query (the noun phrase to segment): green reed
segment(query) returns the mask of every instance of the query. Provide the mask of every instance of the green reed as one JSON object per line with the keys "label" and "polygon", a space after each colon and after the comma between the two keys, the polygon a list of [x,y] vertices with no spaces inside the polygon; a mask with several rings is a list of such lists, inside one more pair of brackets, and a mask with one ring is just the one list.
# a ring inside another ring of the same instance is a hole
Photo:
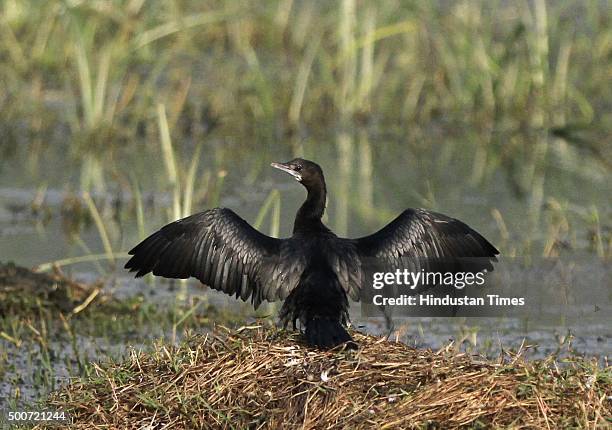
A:
{"label": "green reed", "polygon": [[[189,214],[198,202],[216,205],[225,175],[223,158],[230,152],[223,145],[238,141],[244,148],[284,141],[297,153],[305,149],[301,136],[338,135],[328,141],[340,162],[340,191],[349,191],[351,160],[358,160],[360,189],[368,206],[380,204],[372,200],[373,165],[390,135],[403,148],[424,141],[441,154],[438,169],[460,151],[473,154],[470,170],[464,174],[467,187],[487,186],[498,169],[505,171],[517,193],[528,203],[529,237],[539,233],[548,196],[549,170],[559,165],[569,175],[590,175],[593,181],[603,182],[609,174],[610,154],[606,147],[612,119],[605,109],[612,95],[609,80],[611,17],[606,2],[484,1],[432,2],[368,2],[349,0],[329,3],[278,1],[236,5],[229,1],[120,1],[111,3],[50,1],[41,6],[33,0],[2,2],[0,24],[0,124],[7,147],[25,141],[31,154],[34,175],[47,147],[72,155],[81,168],[81,189],[103,191],[123,182],[134,184],[130,164],[120,162],[139,152],[155,159],[150,168],[166,172],[162,185],[140,182],[137,187],[161,186],[172,194],[171,219]],[[581,217],[593,223],[596,252],[601,255],[610,247],[602,219]],[[334,223],[340,233],[347,232],[349,204],[342,197],[337,202]],[[458,133],[465,133],[471,140],[449,150],[447,141]],[[215,166],[200,175],[203,154]],[[377,214],[362,212],[364,219],[377,219]],[[56,133],[65,126],[68,133]]]}

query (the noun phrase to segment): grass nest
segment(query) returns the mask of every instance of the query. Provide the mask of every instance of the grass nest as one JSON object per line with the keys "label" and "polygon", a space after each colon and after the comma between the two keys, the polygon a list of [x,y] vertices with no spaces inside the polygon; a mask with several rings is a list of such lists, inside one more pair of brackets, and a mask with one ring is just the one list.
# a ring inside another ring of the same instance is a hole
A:
{"label": "grass nest", "polygon": [[416,349],[406,345],[354,332],[353,336],[360,346],[356,351],[320,351],[304,346],[296,334],[260,327],[246,327],[241,329],[191,337],[178,346],[156,345],[151,352],[131,351],[125,362],[96,364],[94,374],[86,379],[76,381],[52,395],[48,402],[50,408],[70,413],[74,428],[101,429],[162,428],[166,429],[201,428],[307,428],[492,428],[602,428],[610,424],[611,368],[591,360],[573,358],[561,364],[553,360],[526,361],[519,355],[507,354],[495,362],[445,349],[438,351]]}

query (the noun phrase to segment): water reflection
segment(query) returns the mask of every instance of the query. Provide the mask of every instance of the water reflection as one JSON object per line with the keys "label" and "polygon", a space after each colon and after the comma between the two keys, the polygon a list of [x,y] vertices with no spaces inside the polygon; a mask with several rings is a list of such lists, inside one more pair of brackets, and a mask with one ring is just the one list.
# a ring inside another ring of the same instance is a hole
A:
{"label": "water reflection", "polygon": [[[270,161],[283,161],[298,155],[314,159],[325,169],[329,190],[328,210],[325,221],[340,235],[355,237],[368,234],[382,227],[407,207],[426,207],[466,220],[499,247],[504,255],[570,255],[587,251],[601,256],[609,254],[611,207],[600,197],[611,193],[612,182],[603,182],[597,177],[568,177],[567,173],[542,163],[527,180],[530,165],[519,167],[504,162],[504,148],[498,154],[492,149],[525,137],[515,134],[505,137],[489,129],[482,131],[470,130],[450,134],[437,130],[414,130],[403,135],[378,132],[376,127],[358,126],[314,135],[293,134],[287,143],[240,143],[232,136],[205,138],[195,174],[191,211],[219,205],[230,207],[250,222],[256,221],[264,203],[278,189],[276,201],[262,220],[261,231],[281,236],[290,236],[295,212],[304,198],[304,189],[268,168]],[[0,172],[0,261],[13,260],[23,265],[34,265],[75,256],[104,253],[100,231],[78,189],[80,164],[52,150],[32,175],[23,167],[31,162],[30,154],[18,150]],[[123,252],[149,232],[167,222],[171,217],[174,198],[168,190],[163,161],[145,150],[141,153],[126,152],[108,171],[120,172],[116,182],[107,181],[107,190],[91,193],[113,252]],[[114,273],[106,260],[68,266],[66,270],[95,276]],[[193,165],[193,144],[176,148],[182,166]],[[514,191],[516,177],[539,186],[525,196]],[[181,287],[181,297],[187,301],[188,293]],[[535,135],[535,143],[550,136]],[[458,329],[456,325],[448,325],[448,333]],[[263,313],[273,313],[275,308],[271,305]]]}

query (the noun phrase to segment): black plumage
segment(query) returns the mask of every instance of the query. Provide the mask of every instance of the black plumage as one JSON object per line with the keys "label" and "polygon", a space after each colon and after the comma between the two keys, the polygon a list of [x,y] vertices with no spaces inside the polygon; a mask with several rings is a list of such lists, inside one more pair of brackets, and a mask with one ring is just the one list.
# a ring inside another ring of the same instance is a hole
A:
{"label": "black plumage", "polygon": [[367,272],[374,266],[377,271],[394,271],[398,268],[416,270],[493,270],[492,263],[499,252],[481,235],[459,220],[421,209],[408,209],[375,234],[356,239],[339,238],[321,222],[326,203],[326,187],[322,170],[316,163],[298,158],[286,163],[272,163],[274,167],[289,173],[308,190],[307,198],[296,215],[292,237],[284,239],[276,239],[260,233],[230,209],[217,208],[198,213],[169,224],[147,238],[130,251],[132,258],[124,265],[138,277],[148,273],[169,278],[196,278],[212,288],[251,302],[256,308],[264,301],[284,300],[280,315],[281,321],[296,328],[298,320],[304,328],[307,342],[318,347],[331,347],[352,339],[344,328],[348,320],[348,299],[359,300],[361,290],[370,279]]}

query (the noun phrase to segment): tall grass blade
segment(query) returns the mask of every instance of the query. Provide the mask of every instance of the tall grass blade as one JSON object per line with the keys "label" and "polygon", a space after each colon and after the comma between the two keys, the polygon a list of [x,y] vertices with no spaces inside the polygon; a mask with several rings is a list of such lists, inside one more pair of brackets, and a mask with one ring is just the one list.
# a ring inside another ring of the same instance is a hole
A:
{"label": "tall grass blade", "polygon": [[355,52],[353,48],[355,44],[354,32],[356,9],[354,0],[342,0],[340,7],[339,40],[340,44],[341,74],[341,80],[339,84],[338,104],[340,109],[342,118],[341,122],[344,123],[353,112],[354,102],[354,91],[356,80],[356,73],[357,69]]}
{"label": "tall grass blade", "polygon": [[165,105],[163,104],[158,104],[157,109],[158,122],[163,159],[168,181],[172,189],[173,195],[173,211],[172,216],[174,221],[180,218],[182,214],[180,200],[180,185],[174,151],[172,145],[166,112]]}
{"label": "tall grass blade", "polygon": [[[374,52],[374,43],[367,43],[362,50],[361,60],[360,81],[358,90],[357,101],[361,110],[370,111],[369,98],[373,86]],[[364,29],[367,38],[372,36],[374,32],[376,17],[376,10],[371,4],[366,10]]]}
{"label": "tall grass blade", "polygon": [[49,262],[41,264],[35,267],[35,270],[42,272],[51,270],[54,267],[60,267],[75,264],[87,262],[91,262],[103,260],[109,260],[114,261],[119,258],[128,258],[131,256],[126,252],[120,252],[116,253],[112,253],[96,254],[73,257],[62,259],[56,260]]}
{"label": "tall grass blade", "polygon": [[[266,216],[271,209],[273,210],[271,225],[271,230],[274,230],[275,226],[278,230],[278,225],[280,222],[280,217],[278,221],[275,221],[276,215],[274,212],[278,211],[280,215],[280,195],[279,191],[275,189],[270,192],[263,203],[253,224],[254,228],[260,229]],[[272,209],[274,205],[278,207],[273,209]]]}
{"label": "tall grass blade", "polygon": [[99,123],[103,117],[105,105],[107,87],[109,78],[109,74],[111,58],[111,52],[109,48],[103,50],[99,60],[98,71],[96,77],[96,84],[93,99],[93,120],[95,125],[99,124]]}
{"label": "tall grass blade", "polygon": [[97,228],[99,234],[102,241],[104,250],[109,257],[110,262],[114,265],[115,264],[115,260],[111,243],[108,236],[107,231],[101,216],[93,200],[88,192],[83,192],[83,198],[87,206]]}
{"label": "tall grass blade", "polygon": [[177,20],[170,21],[150,29],[140,34],[136,39],[134,45],[135,49],[140,49],[156,41],[186,29],[218,22],[225,20],[230,17],[234,19],[241,13],[234,9],[229,9],[225,11],[208,12],[190,15]]}
{"label": "tall grass blade", "polygon": [[353,164],[354,146],[352,137],[348,132],[344,131],[338,134],[336,145],[337,145],[339,164],[337,172],[337,189],[335,195],[336,206],[335,215],[335,230],[341,235],[347,235],[348,229],[349,199],[351,195],[351,175]]}
{"label": "tall grass blade", "polygon": [[[77,236],[75,240],[79,247],[84,251],[86,255],[90,255],[93,254],[90,248],[80,236]],[[99,260],[93,260],[92,262],[96,267],[96,268],[101,275],[105,275],[105,271],[101,264],[100,264]]]}
{"label": "tall grass blade", "polygon": [[273,237],[280,237],[280,225],[281,205],[280,194],[278,194],[273,206],[272,214],[270,222],[270,232],[269,234]]}
{"label": "tall grass blade", "polygon": [[184,184],[184,193],[182,213],[183,217],[190,215],[192,213],[193,197],[194,190],[195,186],[195,180],[198,167],[200,159],[200,155],[202,146],[202,142],[199,142],[196,146],[195,150],[185,177]]}
{"label": "tall grass blade", "polygon": [[289,109],[289,120],[293,126],[297,126],[299,122],[302,107],[309,77],[311,72],[312,66],[322,38],[322,35],[319,31],[310,41],[303,59],[300,64],[295,82],[294,90]]}
{"label": "tall grass blade", "polygon": [[145,224],[144,215],[143,200],[138,181],[134,174],[132,177],[132,189],[135,207],[137,226],[138,236],[141,241],[145,238]]}
{"label": "tall grass blade", "polygon": [[80,33],[75,36],[75,42],[77,69],[78,72],[82,106],[85,122],[88,127],[92,127],[94,123],[94,116],[93,89],[92,78],[89,63],[83,41],[83,37]]}

